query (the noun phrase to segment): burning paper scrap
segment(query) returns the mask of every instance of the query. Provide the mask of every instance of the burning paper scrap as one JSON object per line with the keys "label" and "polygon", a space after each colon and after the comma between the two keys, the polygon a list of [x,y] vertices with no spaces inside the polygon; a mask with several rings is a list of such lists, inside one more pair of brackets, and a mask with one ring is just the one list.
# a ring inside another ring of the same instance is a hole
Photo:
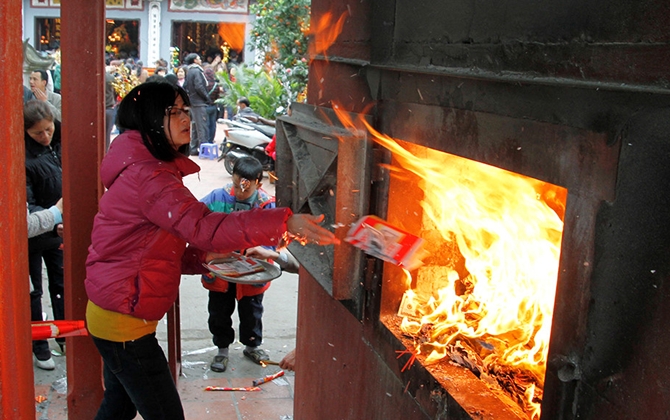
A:
{"label": "burning paper scrap", "polygon": [[420,315],[418,311],[418,306],[416,303],[416,293],[411,289],[407,289],[404,293],[402,297],[398,312],[398,316],[411,318],[412,319],[419,319]]}
{"label": "burning paper scrap", "polygon": [[413,271],[422,264],[421,260],[423,239],[395,227],[375,216],[368,215],[363,217],[356,222],[349,231],[345,240],[370,255]]}

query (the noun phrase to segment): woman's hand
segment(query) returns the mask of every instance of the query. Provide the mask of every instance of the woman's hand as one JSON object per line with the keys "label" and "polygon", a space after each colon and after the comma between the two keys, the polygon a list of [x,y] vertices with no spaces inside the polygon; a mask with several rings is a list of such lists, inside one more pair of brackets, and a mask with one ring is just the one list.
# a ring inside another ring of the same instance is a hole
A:
{"label": "woman's hand", "polygon": [[289,236],[299,241],[304,244],[310,242],[319,245],[323,245],[340,244],[340,240],[336,238],[334,234],[326,229],[318,225],[326,218],[323,214],[318,216],[307,214],[294,214],[288,219],[287,224]]}

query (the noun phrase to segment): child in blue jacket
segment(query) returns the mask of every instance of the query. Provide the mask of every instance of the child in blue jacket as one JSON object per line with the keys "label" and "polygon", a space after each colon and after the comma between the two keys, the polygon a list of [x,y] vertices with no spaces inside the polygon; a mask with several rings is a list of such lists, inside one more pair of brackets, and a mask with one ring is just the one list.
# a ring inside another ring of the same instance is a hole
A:
{"label": "child in blue jacket", "polygon": [[[202,280],[203,286],[209,290],[208,314],[208,327],[213,336],[213,342],[219,349],[210,366],[212,371],[223,372],[227,369],[229,354],[229,347],[235,340],[232,317],[237,302],[240,342],[245,345],[243,354],[257,364],[264,360],[269,360],[267,353],[259,347],[262,342],[262,334],[263,296],[270,284],[247,285],[228,282],[212,275],[205,275]],[[261,188],[263,172],[261,163],[254,157],[245,157],[237,160],[233,168],[232,183],[222,188],[216,189],[200,200],[208,206],[211,211],[228,213],[259,208],[269,209],[275,207],[275,199]],[[286,262],[286,254],[278,253],[277,263],[281,266]]]}

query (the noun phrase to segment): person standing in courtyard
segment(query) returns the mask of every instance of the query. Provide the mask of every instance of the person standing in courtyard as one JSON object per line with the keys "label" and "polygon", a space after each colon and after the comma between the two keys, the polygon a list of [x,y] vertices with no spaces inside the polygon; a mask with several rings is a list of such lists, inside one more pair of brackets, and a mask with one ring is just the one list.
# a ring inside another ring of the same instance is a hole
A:
{"label": "person standing in courtyard", "polygon": [[32,213],[31,214],[28,207],[27,219],[28,231],[28,238],[32,238],[39,235],[49,232],[56,229],[58,235],[62,237],[63,207],[62,197],[57,203],[49,208]]}
{"label": "person standing in courtyard", "polygon": [[204,263],[237,249],[261,245],[276,246],[293,237],[324,246],[339,243],[333,233],[319,226],[324,216],[296,214],[285,208],[226,213],[213,212],[195,198],[182,182],[182,178],[199,170],[198,165],[186,156],[190,142],[189,98],[184,90],[169,83],[145,83],[134,88],[119,104],[116,120],[123,132],[113,142],[101,165],[101,178],[107,190],[102,197],[95,217],[87,261],[85,285],[89,300],[86,313],[88,330],[103,359],[104,395],[96,419],[134,420],[138,412],[145,419],[184,419],[183,408],[164,354],[156,338],[156,325],[174,303],[178,293],[181,274],[205,274]]}
{"label": "person standing in courtyard", "polygon": [[[25,154],[27,198],[28,208],[31,213],[42,211],[56,205],[62,197],[62,172],[60,122],[56,120],[51,108],[45,101],[31,100],[24,106]],[[29,271],[33,288],[30,294],[32,321],[42,321],[42,298],[43,292],[42,267],[46,265],[49,293],[54,319],[63,320],[65,316],[64,301],[64,281],[62,239],[54,229],[29,239]],[[46,340],[33,341],[33,351],[36,367],[46,370],[53,370],[55,366]],[[57,339],[63,353],[65,348],[65,339]]]}
{"label": "person standing in courtyard", "polygon": [[61,95],[53,92],[47,89],[48,75],[45,70],[34,70],[29,77],[29,82],[32,93],[31,99],[34,99],[45,103],[50,107],[55,119],[61,122]]}
{"label": "person standing in courtyard", "polygon": [[195,156],[199,154],[199,145],[208,142],[207,111],[207,106],[211,103],[207,89],[207,81],[205,77],[201,59],[199,55],[195,53],[191,53],[185,59],[185,63],[188,67],[184,88],[188,94],[191,105],[191,111],[195,130],[191,137],[190,148],[190,155]]}
{"label": "person standing in courtyard", "polygon": [[115,109],[117,97],[116,91],[114,85],[116,79],[113,74],[116,70],[116,67],[107,65],[105,73],[105,127],[106,131],[105,144],[105,151],[107,151],[111,142],[111,134],[113,129],[115,116]]}
{"label": "person standing in courtyard", "polygon": [[207,83],[207,89],[210,103],[206,106],[207,118],[207,130],[208,132],[207,143],[214,143],[215,139],[219,112],[218,106],[215,101],[221,97],[223,90],[216,77],[214,69],[211,65],[207,65],[204,69],[204,73]]}
{"label": "person standing in courtyard", "polygon": [[181,66],[175,71],[176,77],[176,82],[180,87],[184,86],[186,79],[187,66]]}

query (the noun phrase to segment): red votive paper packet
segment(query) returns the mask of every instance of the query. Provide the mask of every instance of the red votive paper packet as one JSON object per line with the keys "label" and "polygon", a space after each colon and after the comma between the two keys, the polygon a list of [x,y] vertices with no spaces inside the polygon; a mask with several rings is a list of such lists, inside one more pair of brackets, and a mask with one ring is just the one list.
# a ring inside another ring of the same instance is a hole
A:
{"label": "red votive paper packet", "polygon": [[248,392],[261,391],[261,387],[227,387],[211,386],[207,386],[204,391],[243,391]]}
{"label": "red votive paper packet", "polygon": [[204,266],[216,274],[226,277],[239,277],[257,272],[264,271],[265,267],[261,263],[254,259],[237,253],[232,253],[220,262],[212,262]]}
{"label": "red votive paper packet", "polygon": [[422,249],[423,239],[417,236],[393,226],[377,216],[367,215],[358,220],[351,228],[347,234],[346,241],[370,255],[409,270],[414,270],[422,264],[421,259],[425,254]]}
{"label": "red votive paper packet", "polygon": [[74,336],[84,336],[89,334],[85,326],[85,321],[74,321],[60,320],[58,321],[35,321],[31,322],[32,336],[32,340],[44,340],[50,338],[60,338]]}

